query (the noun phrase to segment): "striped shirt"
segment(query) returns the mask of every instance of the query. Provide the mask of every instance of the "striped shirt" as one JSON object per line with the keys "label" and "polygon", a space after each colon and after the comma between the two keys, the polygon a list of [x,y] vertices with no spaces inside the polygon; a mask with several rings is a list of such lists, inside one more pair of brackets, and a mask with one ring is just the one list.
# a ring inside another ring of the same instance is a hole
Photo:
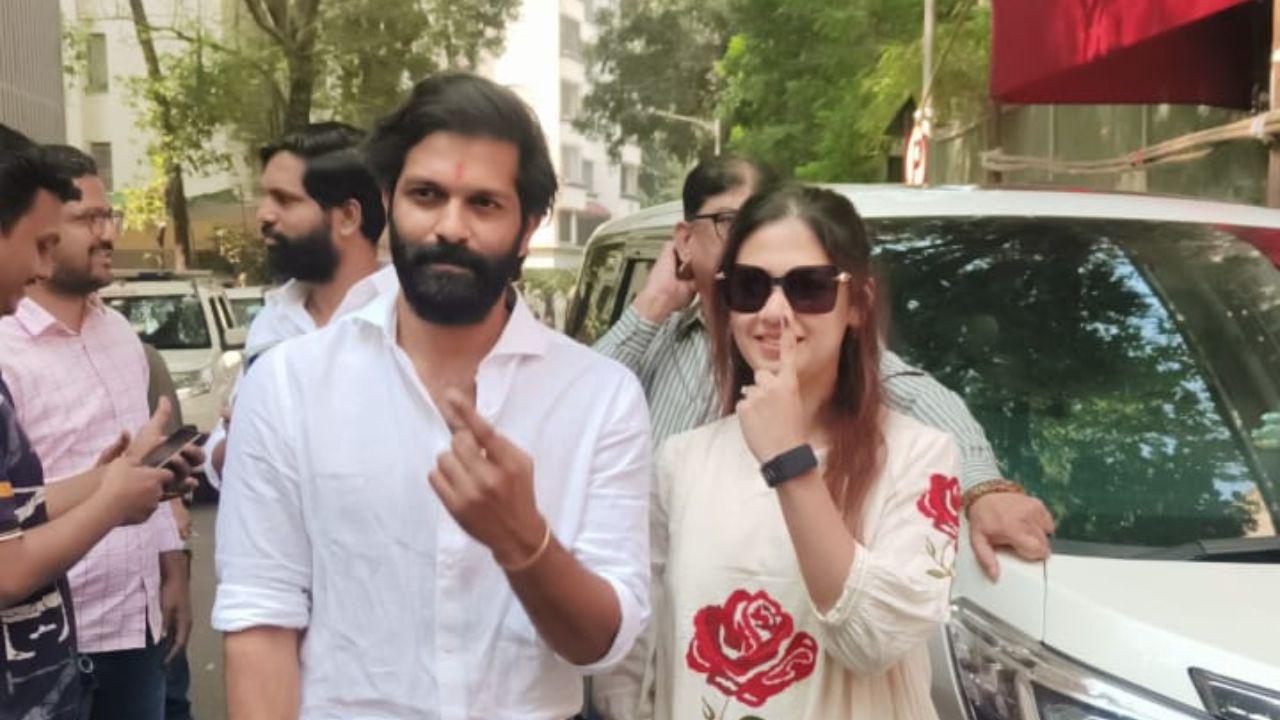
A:
{"label": "striped shirt", "polygon": [[[696,303],[659,324],[645,320],[629,305],[612,329],[597,341],[593,349],[626,365],[638,376],[649,400],[654,448],[669,437],[715,420],[720,415],[711,367],[709,343]],[[960,397],[925,372],[911,366],[886,348],[882,354],[880,371],[889,408],[951,435],[961,453],[961,483],[966,488],[1002,476],[984,431]]]}

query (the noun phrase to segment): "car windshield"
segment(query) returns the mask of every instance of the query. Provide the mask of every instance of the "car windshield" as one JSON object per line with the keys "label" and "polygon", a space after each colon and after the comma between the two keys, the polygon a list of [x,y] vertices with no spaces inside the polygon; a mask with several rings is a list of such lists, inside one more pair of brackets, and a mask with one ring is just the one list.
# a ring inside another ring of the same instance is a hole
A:
{"label": "car windshield", "polygon": [[140,295],[108,298],[104,301],[125,316],[143,341],[161,350],[207,349],[213,347],[201,300],[198,295],[192,293],[184,295]]}
{"label": "car windshield", "polygon": [[1263,251],[1276,232],[1182,223],[1068,219],[936,218],[871,221],[889,301],[891,347],[962,395],[986,431],[1006,476],[1020,481],[1046,502],[1058,521],[1056,537],[1088,544],[1167,547],[1201,540],[1274,536],[1280,512],[1280,366],[1280,270]]}

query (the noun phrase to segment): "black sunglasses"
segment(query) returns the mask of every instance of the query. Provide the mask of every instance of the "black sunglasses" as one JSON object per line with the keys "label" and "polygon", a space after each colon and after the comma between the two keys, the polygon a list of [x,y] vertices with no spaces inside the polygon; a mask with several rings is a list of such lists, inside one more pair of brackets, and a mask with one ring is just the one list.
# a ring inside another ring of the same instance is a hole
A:
{"label": "black sunglasses", "polygon": [[781,278],[775,278],[763,269],[756,266],[737,264],[731,267],[728,272],[720,272],[716,276],[727,305],[731,311],[741,313],[754,313],[762,309],[767,302],[774,287],[780,286],[788,302],[796,313],[821,314],[829,312],[835,307],[839,285],[852,279],[852,275],[832,265],[794,267]]}

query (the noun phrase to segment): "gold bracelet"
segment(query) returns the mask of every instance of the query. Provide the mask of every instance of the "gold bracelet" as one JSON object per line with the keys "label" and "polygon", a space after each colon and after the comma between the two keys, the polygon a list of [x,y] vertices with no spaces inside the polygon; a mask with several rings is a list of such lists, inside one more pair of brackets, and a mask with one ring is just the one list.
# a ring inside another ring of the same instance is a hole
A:
{"label": "gold bracelet", "polygon": [[979,483],[965,491],[962,497],[962,506],[967,518],[970,507],[980,498],[993,493],[1010,493],[1025,494],[1024,488],[1017,482],[1005,479],[993,479]]}
{"label": "gold bracelet", "polygon": [[533,552],[530,557],[519,563],[508,565],[498,561],[499,566],[507,573],[517,573],[527,569],[535,564],[545,553],[550,545],[552,534],[549,522],[544,521],[546,528],[543,538],[538,549]]}

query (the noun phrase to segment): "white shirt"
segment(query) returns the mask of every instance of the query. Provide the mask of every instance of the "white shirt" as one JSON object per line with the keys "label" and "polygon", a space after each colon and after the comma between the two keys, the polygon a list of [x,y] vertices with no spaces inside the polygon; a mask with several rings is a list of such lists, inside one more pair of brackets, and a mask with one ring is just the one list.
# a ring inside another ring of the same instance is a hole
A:
{"label": "white shirt", "polygon": [[[307,298],[314,284],[291,279],[278,288],[267,293],[264,305],[251,324],[246,338],[245,357],[250,358],[283,341],[309,333],[317,329],[316,322],[306,308]],[[379,295],[398,288],[398,279],[394,266],[388,264],[354,284],[348,291],[332,315],[331,322],[362,308]]]}
{"label": "white shirt", "polygon": [[217,528],[218,582],[212,625],[223,632],[263,625],[306,629],[301,649],[302,718],[568,718],[582,706],[582,676],[607,669],[625,657],[648,616],[648,504],[650,481],[649,418],[639,384],[624,367],[541,325],[519,300],[499,340],[476,370],[477,411],[534,460],[536,503],[558,539],[585,567],[611,584],[621,609],[621,625],[609,652],[596,664],[578,667],[559,657],[542,641],[489,551],[463,531],[442,506],[426,478],[452,436],[396,339],[395,294],[384,295],[360,311],[318,332],[285,343],[261,359],[248,374],[236,407]]}
{"label": "white shirt", "polygon": [[[250,325],[246,338],[244,357],[247,362],[252,362],[262,353],[283,341],[309,333],[317,329],[314,319],[305,307],[312,284],[291,279],[277,289],[268,292],[265,297],[265,303]],[[358,310],[380,295],[398,290],[398,278],[394,266],[389,264],[352,285],[332,315],[331,322]],[[206,455],[212,456],[212,450],[227,439],[227,423],[221,420],[215,424],[205,445]],[[220,488],[221,478],[212,462],[206,462],[204,468],[207,479],[214,488]],[[236,381],[236,388],[243,377],[243,369]],[[232,388],[232,399],[238,390]]]}
{"label": "white shirt", "polygon": [[841,596],[826,613],[818,611],[808,595],[777,493],[766,485],[735,415],[669,439],[660,451],[652,506],[653,618],[651,629],[618,671],[595,682],[596,702],[610,720],[699,718],[705,705],[724,718],[751,716],[796,720],[847,718],[937,720],[931,700],[927,641],[946,620],[960,504],[958,452],[950,435],[895,412],[887,412],[884,426],[885,462],[863,501],[860,534]]}

